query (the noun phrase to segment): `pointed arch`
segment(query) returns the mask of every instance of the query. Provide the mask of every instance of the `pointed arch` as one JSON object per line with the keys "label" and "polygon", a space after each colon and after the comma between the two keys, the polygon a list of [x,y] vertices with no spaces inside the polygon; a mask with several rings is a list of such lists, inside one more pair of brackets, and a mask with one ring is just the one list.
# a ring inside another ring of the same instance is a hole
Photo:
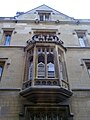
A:
{"label": "pointed arch", "polygon": [[47,55],[47,72],[48,78],[54,78],[55,76],[55,72],[54,59],[54,55],[50,53]]}
{"label": "pointed arch", "polygon": [[41,63],[39,62],[45,63],[45,55],[41,53],[38,55],[38,63]]}
{"label": "pointed arch", "polygon": [[41,54],[38,54],[38,58],[37,71],[38,78],[45,78],[45,55],[43,53],[39,53]]}
{"label": "pointed arch", "polygon": [[38,78],[45,78],[45,64],[41,62],[40,63],[39,62],[37,66]]}

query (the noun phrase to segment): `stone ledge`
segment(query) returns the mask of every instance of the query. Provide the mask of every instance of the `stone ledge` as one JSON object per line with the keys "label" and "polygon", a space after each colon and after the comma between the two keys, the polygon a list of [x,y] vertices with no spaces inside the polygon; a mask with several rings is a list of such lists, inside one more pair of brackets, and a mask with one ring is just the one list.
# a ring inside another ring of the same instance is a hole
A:
{"label": "stone ledge", "polygon": [[0,91],[20,91],[22,89],[20,88],[0,88]]}

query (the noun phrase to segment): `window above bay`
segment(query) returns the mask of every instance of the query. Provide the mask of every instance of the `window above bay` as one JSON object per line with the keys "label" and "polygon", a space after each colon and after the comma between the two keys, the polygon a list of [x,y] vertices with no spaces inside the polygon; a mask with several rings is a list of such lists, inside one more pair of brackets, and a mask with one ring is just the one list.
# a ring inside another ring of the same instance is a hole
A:
{"label": "window above bay", "polygon": [[39,20],[42,21],[49,21],[50,19],[50,13],[38,13],[39,16]]}
{"label": "window above bay", "polygon": [[42,21],[50,21],[51,19],[51,12],[53,11],[43,10],[39,10],[37,11],[39,18],[39,20]]}
{"label": "window above bay", "polygon": [[84,47],[88,46],[88,44],[86,36],[86,31],[84,30],[76,30],[76,31],[78,38],[80,47]]}

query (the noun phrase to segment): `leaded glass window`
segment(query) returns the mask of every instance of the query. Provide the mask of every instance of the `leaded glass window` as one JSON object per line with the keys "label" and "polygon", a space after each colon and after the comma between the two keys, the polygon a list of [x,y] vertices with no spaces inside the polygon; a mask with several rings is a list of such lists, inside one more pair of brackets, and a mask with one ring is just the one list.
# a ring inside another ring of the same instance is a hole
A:
{"label": "leaded glass window", "polygon": [[47,78],[45,77],[50,78],[55,78],[55,70],[54,59],[53,48],[38,48],[37,53],[38,51],[38,62],[37,69],[38,73],[37,71],[38,75],[36,76],[39,78]]}

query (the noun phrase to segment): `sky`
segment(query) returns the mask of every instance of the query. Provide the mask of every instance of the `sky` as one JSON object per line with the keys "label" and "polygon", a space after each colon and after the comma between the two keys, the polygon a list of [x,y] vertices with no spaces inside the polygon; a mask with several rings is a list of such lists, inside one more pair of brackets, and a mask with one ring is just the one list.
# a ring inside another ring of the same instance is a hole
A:
{"label": "sky", "polygon": [[43,4],[45,4],[50,7],[64,14],[74,18],[77,19],[90,19],[90,0],[2,0],[0,4],[0,17],[14,17],[16,14],[16,12],[26,12]]}

